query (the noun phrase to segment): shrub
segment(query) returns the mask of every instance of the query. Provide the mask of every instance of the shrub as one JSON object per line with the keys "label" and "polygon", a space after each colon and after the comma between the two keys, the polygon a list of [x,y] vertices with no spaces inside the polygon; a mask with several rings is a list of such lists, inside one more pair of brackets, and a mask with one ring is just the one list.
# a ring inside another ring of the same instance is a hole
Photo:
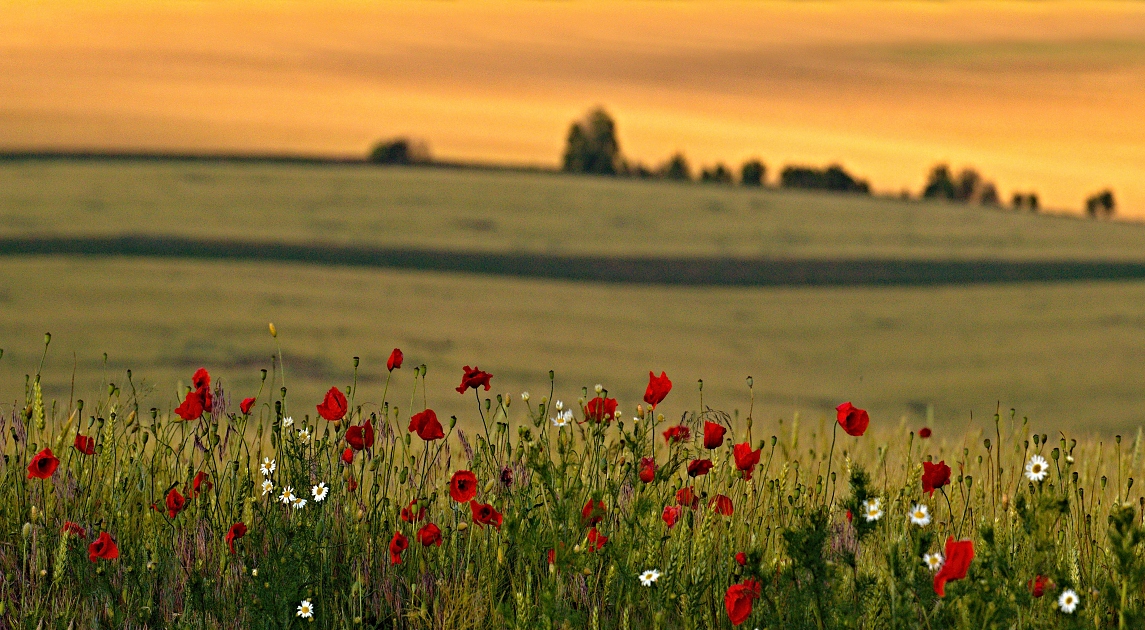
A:
{"label": "shrub", "polygon": [[368,158],[370,162],[379,164],[400,165],[422,164],[431,162],[431,158],[427,144],[411,140],[407,138],[397,138],[391,140],[380,142],[371,150]]}
{"label": "shrub", "polygon": [[857,180],[843,169],[840,165],[831,165],[823,169],[800,166],[786,166],[780,175],[780,186],[787,188],[797,188],[866,194],[870,192],[869,184],[864,180]]}

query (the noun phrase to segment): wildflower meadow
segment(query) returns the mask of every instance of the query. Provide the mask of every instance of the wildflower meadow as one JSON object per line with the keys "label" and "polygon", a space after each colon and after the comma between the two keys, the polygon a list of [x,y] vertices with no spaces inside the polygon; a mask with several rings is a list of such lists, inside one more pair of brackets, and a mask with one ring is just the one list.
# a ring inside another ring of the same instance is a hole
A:
{"label": "wildflower meadow", "polygon": [[[703,383],[674,383],[669,374],[650,372],[643,401],[617,401],[602,384],[568,390],[552,372],[530,392],[496,393],[497,376],[473,365],[456,374],[433,374],[424,365],[411,366],[398,348],[389,356],[387,380],[359,393],[356,357],[322,400],[293,400],[281,351],[266,365],[258,391],[232,391],[204,366],[178,396],[140,393],[130,370],[101,390],[65,400],[45,400],[38,370],[27,375],[25,400],[0,415],[0,628],[775,628],[1145,628],[1145,499],[1133,482],[1142,467],[1142,436],[1075,439],[1004,410],[958,434],[869,416],[860,400],[844,401],[823,422],[753,418],[753,381],[747,377],[741,401],[720,401],[747,411],[727,413],[703,397]],[[469,417],[439,417],[428,403],[446,395],[473,399]]]}

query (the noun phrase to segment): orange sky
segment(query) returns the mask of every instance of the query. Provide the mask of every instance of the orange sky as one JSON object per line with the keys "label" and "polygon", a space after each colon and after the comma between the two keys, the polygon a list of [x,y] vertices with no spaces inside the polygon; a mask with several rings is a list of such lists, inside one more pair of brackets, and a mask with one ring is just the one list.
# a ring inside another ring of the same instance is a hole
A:
{"label": "orange sky", "polygon": [[595,103],[605,104],[618,120],[623,151],[629,156],[652,164],[681,149],[698,164],[760,156],[774,169],[785,163],[841,161],[880,190],[919,189],[931,163],[974,164],[1007,194],[1016,189],[1035,189],[1048,206],[1078,210],[1086,193],[1111,185],[1125,213],[1145,214],[1145,3],[1127,2],[546,2],[352,2],[158,1],[78,2],[0,0],[0,147],[268,151],[361,154],[378,138],[407,133],[425,139],[439,158],[556,164],[568,123]]}

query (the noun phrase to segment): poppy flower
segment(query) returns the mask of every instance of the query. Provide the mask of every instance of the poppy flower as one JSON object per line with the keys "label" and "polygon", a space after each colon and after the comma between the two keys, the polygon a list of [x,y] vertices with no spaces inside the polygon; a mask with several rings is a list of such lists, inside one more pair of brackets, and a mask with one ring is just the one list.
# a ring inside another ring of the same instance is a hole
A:
{"label": "poppy flower", "polygon": [[240,522],[232,525],[229,529],[225,537],[230,553],[232,554],[236,553],[234,543],[234,541],[244,536],[247,532],[247,527],[244,523]]}
{"label": "poppy flower", "polygon": [[77,434],[73,445],[76,450],[85,455],[94,455],[95,451],[95,440],[93,437]]}
{"label": "poppy flower", "polygon": [[254,398],[246,398],[241,401],[240,406],[241,412],[245,415],[249,415],[252,408],[257,399]]}
{"label": "poppy flower", "polygon": [[649,382],[644,397],[644,401],[654,409],[659,403],[663,401],[670,391],[672,387],[672,383],[663,371],[658,378],[650,370],[649,375]]}
{"label": "poppy flower", "polygon": [[602,521],[606,512],[606,507],[603,501],[599,500],[594,504],[593,500],[590,498],[583,507],[582,512],[582,526],[593,526]]}
{"label": "poppy flower", "polygon": [[945,562],[934,578],[934,590],[939,597],[944,597],[946,582],[964,578],[974,557],[973,541],[969,540],[954,541],[953,537],[948,537],[945,547]]}
{"label": "poppy flower", "polygon": [[760,596],[761,588],[758,582],[750,578],[739,584],[735,584],[729,587],[725,595],[725,606],[731,623],[735,626],[742,624],[751,614],[754,600]]}
{"label": "poppy flower", "polygon": [[679,504],[674,506],[665,506],[665,507],[662,513],[662,520],[665,522],[669,529],[673,528],[683,513],[683,508]]}
{"label": "poppy flower", "polygon": [[755,466],[759,463],[761,455],[761,449],[752,450],[749,441],[744,443],[736,444],[733,448],[733,453],[737,469],[741,472],[744,480],[750,480]]}
{"label": "poppy flower", "polygon": [[73,534],[81,538],[86,537],[86,529],[77,523],[66,521],[62,529],[61,528],[61,533],[69,534]]}
{"label": "poppy flower", "polygon": [[197,419],[202,416],[204,409],[204,399],[201,392],[197,390],[192,390],[187,393],[185,399],[174,411],[178,415],[184,420],[188,421]]}
{"label": "poppy flower", "polygon": [[686,441],[690,439],[690,428],[684,425],[676,425],[678,426],[673,426],[663,432],[666,443],[677,443]]}
{"label": "poppy flower", "polygon": [[359,486],[358,482],[352,476],[348,481],[348,488],[350,492],[354,492]]}
{"label": "poppy flower", "polygon": [[374,444],[375,433],[371,420],[367,420],[365,424],[351,426],[347,429],[345,437],[348,444],[355,450],[363,450],[371,448]]}
{"label": "poppy flower", "polygon": [[616,411],[618,404],[617,399],[596,397],[589,401],[584,410],[585,420],[592,420],[596,422],[607,421],[616,417]]}
{"label": "poppy flower", "polygon": [[944,486],[950,483],[951,468],[945,464],[944,460],[936,464],[928,461],[923,463],[924,472],[921,479],[923,491],[929,493],[932,497],[935,490]]}
{"label": "poppy flower", "polygon": [[924,427],[919,430],[918,434],[920,438],[925,439],[930,438],[932,434],[932,430],[928,427]]}
{"label": "poppy flower", "polygon": [[389,544],[388,548],[392,565],[402,564],[401,554],[405,552],[409,545],[408,539],[399,531],[394,534]]}
{"label": "poppy flower", "polygon": [[723,444],[724,436],[726,432],[726,428],[718,424],[706,421],[704,428],[704,448],[711,450],[719,447]]}
{"label": "poppy flower", "polygon": [[707,459],[700,459],[689,462],[687,469],[687,474],[693,478],[707,474],[713,466],[712,461]]}
{"label": "poppy flower", "polygon": [[696,497],[691,487],[684,487],[677,491],[675,497],[678,505],[688,507],[694,510],[698,507],[700,498]]}
{"label": "poppy flower", "polygon": [[52,476],[56,470],[59,464],[59,460],[55,457],[50,448],[45,448],[32,457],[28,465],[28,479],[33,478],[46,479]]}
{"label": "poppy flower", "polygon": [[316,406],[317,411],[321,417],[329,421],[337,421],[342,419],[345,415],[348,409],[347,400],[344,394],[337,387],[332,387],[326,394],[322,403]]}
{"label": "poppy flower", "polygon": [[401,350],[397,348],[394,348],[387,361],[387,369],[391,372],[396,369],[400,369],[404,360],[404,356]]}
{"label": "poppy flower", "polygon": [[191,498],[192,498],[201,493],[204,483],[208,492],[213,486],[212,482],[209,481],[207,473],[205,471],[201,471],[193,478]]}
{"label": "poppy flower", "polygon": [[401,509],[400,513],[400,517],[403,521],[410,522],[418,522],[422,520],[426,517],[427,511],[424,507],[418,507],[418,499],[414,499],[410,501],[409,505]]}
{"label": "poppy flower", "polygon": [[745,552],[739,552],[735,554],[735,561],[741,566],[745,566],[747,562],[747,558]]}
{"label": "poppy flower", "polygon": [[551,565],[555,564],[555,549],[549,549],[547,553],[547,562]]}
{"label": "poppy flower", "polygon": [[655,477],[656,467],[655,459],[651,457],[646,457],[641,459],[639,471],[639,477],[642,482],[649,483],[653,481]]}
{"label": "poppy flower", "polygon": [[734,512],[733,501],[728,497],[719,493],[709,503],[709,508],[713,508],[716,513],[726,516],[731,516]]}
{"label": "poppy flower", "polygon": [[1046,577],[1039,574],[1033,579],[1028,581],[1027,587],[1035,598],[1039,598],[1043,596],[1046,587],[1049,583],[1049,579]]}
{"label": "poppy flower", "polygon": [[845,514],[846,519],[850,524],[853,520],[853,515],[852,510],[848,509]]}
{"label": "poppy flower", "polygon": [[174,488],[171,488],[165,498],[165,504],[170,518],[175,518],[178,513],[185,508],[186,502],[186,498]]}
{"label": "poppy flower", "polygon": [[855,407],[849,402],[845,402],[837,407],[837,421],[847,434],[857,437],[862,436],[868,428],[869,422],[869,416],[867,411]]}
{"label": "poppy flower", "polygon": [[474,523],[484,525],[492,525],[498,529],[500,529],[503,519],[502,514],[498,512],[491,504],[483,504],[479,503],[475,500],[470,502],[471,514]]}
{"label": "poppy flower", "polygon": [[112,560],[119,557],[119,551],[116,544],[109,534],[105,532],[101,532],[98,538],[88,546],[89,560],[94,563],[99,559]]}
{"label": "poppy flower", "polygon": [[477,483],[476,476],[471,471],[465,470],[460,470],[455,472],[450,481],[450,495],[457,503],[466,503],[472,500],[476,496],[477,490]]}
{"label": "poppy flower", "polygon": [[351,447],[347,447],[343,452],[341,456],[342,462],[347,465],[351,465],[353,461],[354,453],[354,449]]}
{"label": "poppy flower", "polygon": [[429,523],[418,530],[416,535],[418,540],[422,545],[427,547],[432,545],[441,546],[442,542],[442,537],[440,529],[434,523]]}
{"label": "poppy flower", "polygon": [[603,535],[594,527],[587,533],[587,548],[589,552],[595,552],[601,549],[608,542],[608,537]]}
{"label": "poppy flower", "polygon": [[464,366],[463,371],[463,377],[461,383],[456,389],[459,393],[463,394],[470,388],[476,390],[482,385],[486,391],[490,391],[490,381],[492,375],[479,369],[475,365],[474,367]]}
{"label": "poppy flower", "polygon": [[409,432],[415,432],[425,441],[432,441],[444,438],[443,428],[438,419],[435,412],[431,409],[427,409],[412,416],[409,426]]}
{"label": "poppy flower", "polygon": [[198,390],[208,388],[210,385],[211,379],[208,371],[204,368],[200,368],[192,375],[192,384],[194,389]]}

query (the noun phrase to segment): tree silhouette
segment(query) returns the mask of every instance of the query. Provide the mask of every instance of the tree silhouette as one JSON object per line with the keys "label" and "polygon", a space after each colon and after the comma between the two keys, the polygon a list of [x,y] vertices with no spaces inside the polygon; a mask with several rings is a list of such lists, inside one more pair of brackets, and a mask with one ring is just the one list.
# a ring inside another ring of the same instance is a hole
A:
{"label": "tree silhouette", "polygon": [[615,176],[623,167],[616,131],[616,124],[609,114],[602,108],[596,108],[588,113],[583,120],[572,123],[568,134],[565,152],[563,158],[563,170],[568,172]]}
{"label": "tree silhouette", "polygon": [[766,176],[766,167],[760,160],[754,159],[746,161],[742,166],[740,181],[741,185],[752,187],[761,187]]}

